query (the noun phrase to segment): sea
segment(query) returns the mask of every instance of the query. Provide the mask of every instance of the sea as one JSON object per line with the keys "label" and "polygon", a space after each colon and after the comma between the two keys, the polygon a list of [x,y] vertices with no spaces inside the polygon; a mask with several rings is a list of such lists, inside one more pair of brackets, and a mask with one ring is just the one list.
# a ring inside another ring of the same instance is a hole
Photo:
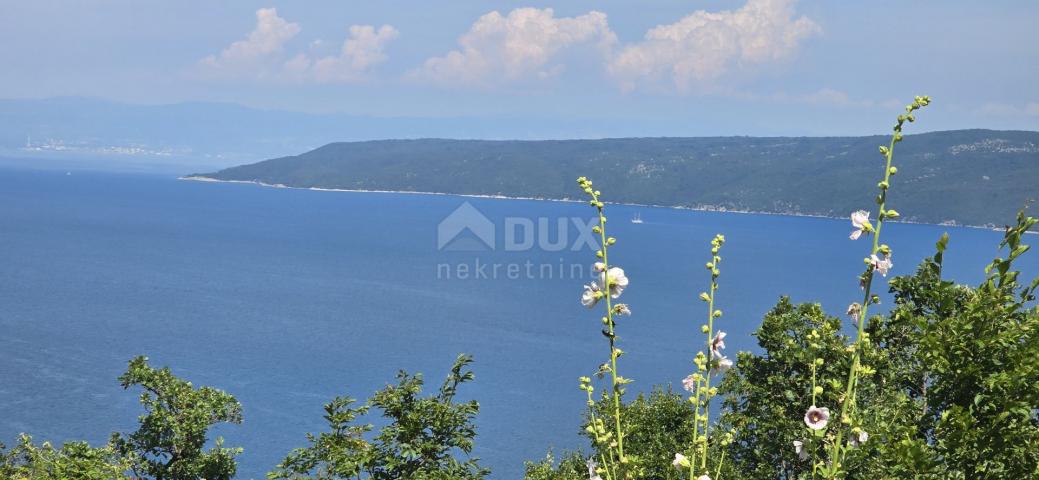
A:
{"label": "sea", "polygon": [[[0,171],[0,442],[12,445],[21,431],[57,444],[76,439],[102,444],[113,431],[132,432],[142,411],[136,389],[123,390],[117,379],[131,358],[141,355],[198,385],[212,386],[232,393],[243,405],[244,423],[214,428],[228,446],[241,446],[238,478],[261,479],[292,449],[306,445],[306,433],[325,430],[322,405],[339,395],[363,399],[392,382],[399,370],[424,373],[429,391],[436,391],[458,353],[473,354],[475,380],[460,389],[459,399],[480,401],[475,455],[497,480],[522,478],[524,461],[589,447],[578,431],[585,400],[577,377],[592,374],[608,355],[598,312],[581,306],[582,285],[594,280],[589,268],[596,259],[587,228],[597,215],[587,203],[379,192],[335,192],[179,180],[172,174],[37,170],[4,166]],[[718,212],[607,204],[608,233],[618,241],[609,251],[609,263],[623,267],[630,282],[620,299],[633,313],[618,322],[622,375],[635,379],[631,394],[659,385],[680,387],[705,339],[699,331],[707,309],[696,297],[708,286],[709,241],[718,233],[725,235],[717,300],[729,352],[758,349],[753,332],[766,312],[784,295],[796,302],[819,302],[835,316],[861,297],[857,281],[869,243],[849,240],[849,220]],[[945,231],[950,235],[944,275],[961,283],[977,284],[997,252],[1001,232],[986,229],[899,223],[885,226],[882,238],[894,249],[892,276],[911,273]],[[1028,253],[1016,263],[1027,279],[1039,275],[1039,253]],[[897,209],[897,187],[890,198]]]}

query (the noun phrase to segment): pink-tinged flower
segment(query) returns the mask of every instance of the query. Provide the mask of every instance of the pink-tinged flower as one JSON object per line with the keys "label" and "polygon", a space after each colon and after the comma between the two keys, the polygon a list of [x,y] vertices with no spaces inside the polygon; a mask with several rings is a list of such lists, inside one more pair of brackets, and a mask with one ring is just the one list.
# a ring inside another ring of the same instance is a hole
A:
{"label": "pink-tinged flower", "polygon": [[602,478],[598,475],[596,471],[598,466],[597,462],[590,458],[585,462],[588,469],[589,480],[602,480]]}
{"label": "pink-tinged flower", "polygon": [[799,459],[803,461],[807,459],[808,457],[807,451],[805,450],[803,441],[795,440],[793,443],[795,449],[796,455],[797,453]]}
{"label": "pink-tinged flower", "polygon": [[715,337],[711,341],[711,352],[713,357],[722,357],[721,351],[725,348],[724,338],[726,337],[726,332],[719,330]]}
{"label": "pink-tinged flower", "polygon": [[826,427],[830,416],[828,408],[824,407],[820,408],[812,405],[805,414],[804,419],[805,424],[811,429],[816,430],[820,430]]}
{"label": "pink-tinged flower", "polygon": [[693,375],[689,375],[682,380],[682,384],[684,389],[689,392],[693,394],[696,384],[696,379]]}
{"label": "pink-tinged flower", "polygon": [[874,253],[871,257],[871,263],[877,272],[878,271],[882,276],[886,277],[889,270],[893,265],[890,255],[885,255],[883,259],[878,258]]}
{"label": "pink-tinged flower", "polygon": [[607,289],[611,297],[615,299],[619,297],[623,291],[629,284],[629,280],[625,275],[624,270],[619,267],[610,267],[608,271],[600,273],[600,280],[606,291]]}
{"label": "pink-tinged flower", "polygon": [[858,240],[864,231],[871,227],[869,220],[869,212],[862,210],[851,213],[851,221],[854,229],[851,233],[849,237],[852,240]]}
{"label": "pink-tinged flower", "polygon": [[858,447],[865,443],[868,440],[869,436],[867,432],[862,430],[854,431],[849,439],[849,444],[853,447]]}
{"label": "pink-tinged flower", "polygon": [[733,366],[733,361],[726,357],[722,356],[717,359],[717,363],[716,372],[720,373],[727,370]]}
{"label": "pink-tinged flower", "polygon": [[849,305],[847,311],[847,315],[849,315],[853,321],[857,322],[861,313],[861,305],[857,303],[853,303]]}
{"label": "pink-tinged flower", "polygon": [[593,308],[598,302],[602,295],[599,287],[594,281],[589,284],[584,286],[584,290],[581,297],[581,304],[588,308]]}
{"label": "pink-tinged flower", "polygon": [[681,470],[690,466],[689,461],[687,457],[680,453],[675,453],[675,456],[673,460],[672,465],[677,469]]}

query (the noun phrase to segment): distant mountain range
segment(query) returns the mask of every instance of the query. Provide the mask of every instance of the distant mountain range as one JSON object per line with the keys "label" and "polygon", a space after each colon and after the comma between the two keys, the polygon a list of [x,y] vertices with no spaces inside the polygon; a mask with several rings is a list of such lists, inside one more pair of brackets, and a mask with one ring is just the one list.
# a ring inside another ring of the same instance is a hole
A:
{"label": "distant mountain range", "polygon": [[33,159],[102,160],[109,165],[160,164],[182,173],[187,170],[220,168],[309,150],[334,141],[357,141],[390,138],[454,138],[499,139],[596,138],[647,133],[678,134],[695,130],[697,122],[694,118],[686,124],[663,120],[633,122],[626,118],[563,118],[558,115],[522,116],[464,116],[416,117],[359,115],[340,113],[308,113],[251,108],[235,104],[198,102],[161,105],[136,105],[92,98],[60,97],[46,99],[0,100],[0,157]]}
{"label": "distant mountain range", "polygon": [[[878,146],[887,143],[888,136],[857,137],[749,137],[639,138],[550,141],[397,140],[333,143],[299,155],[282,157],[195,176],[228,181],[244,181],[303,188],[406,191],[564,199],[581,198],[573,180],[581,174],[592,178],[610,201],[709,209],[834,216],[844,216],[858,208],[876,209],[872,201],[883,168]],[[1011,221],[1016,210],[1039,194],[1039,132],[976,130],[959,130],[910,135],[896,147],[895,162],[900,171],[893,181],[892,204],[907,221],[977,225],[1000,225]]]}

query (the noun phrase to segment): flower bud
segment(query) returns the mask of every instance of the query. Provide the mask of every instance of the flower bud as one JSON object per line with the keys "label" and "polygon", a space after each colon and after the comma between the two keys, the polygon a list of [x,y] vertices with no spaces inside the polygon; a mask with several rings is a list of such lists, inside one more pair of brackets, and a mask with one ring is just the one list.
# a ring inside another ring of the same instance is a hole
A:
{"label": "flower bud", "polygon": [[710,299],[709,295],[705,292],[701,292],[699,296],[699,297],[702,301],[706,302],[710,301]]}
{"label": "flower bud", "polygon": [[819,386],[815,386],[813,392],[818,395],[823,393],[823,387]]}
{"label": "flower bud", "polygon": [[893,166],[891,168],[890,166],[889,173],[890,175],[894,175],[897,174],[898,170],[897,167]]}
{"label": "flower bud", "polygon": [[701,332],[705,334],[709,333],[709,329],[708,325],[702,325],[701,328]]}

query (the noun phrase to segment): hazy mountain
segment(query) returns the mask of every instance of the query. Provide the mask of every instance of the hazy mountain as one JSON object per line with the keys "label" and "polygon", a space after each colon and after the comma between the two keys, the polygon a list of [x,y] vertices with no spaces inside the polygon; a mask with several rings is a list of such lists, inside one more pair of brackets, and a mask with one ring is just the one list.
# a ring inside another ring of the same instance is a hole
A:
{"label": "hazy mountain", "polygon": [[[604,190],[607,200],[647,204],[838,216],[844,216],[854,209],[874,207],[875,185],[884,171],[877,146],[888,142],[885,136],[799,138],[769,137],[642,138],[550,141],[395,140],[329,144],[309,152],[203,174],[214,179],[251,181],[307,188],[414,191],[552,198],[579,198],[574,179],[581,174],[591,177]],[[1039,132],[975,130],[959,130],[910,135],[896,147],[897,176],[893,179],[892,205],[903,214],[904,220],[979,225],[1008,223],[1017,209],[1039,194]]]}
{"label": "hazy mountain", "polygon": [[38,100],[0,100],[0,156],[26,159],[43,158],[62,161],[90,159],[90,163],[181,165],[180,172],[196,169],[220,168],[308,150],[336,141],[352,141],[391,138],[543,139],[548,138],[598,138],[644,132],[674,134],[689,131],[690,126],[661,121],[633,123],[624,119],[587,118],[467,117],[422,118],[418,117],[385,117],[339,114],[319,114],[257,109],[222,103],[186,103],[163,105],[135,105],[88,98],[63,97]]}

